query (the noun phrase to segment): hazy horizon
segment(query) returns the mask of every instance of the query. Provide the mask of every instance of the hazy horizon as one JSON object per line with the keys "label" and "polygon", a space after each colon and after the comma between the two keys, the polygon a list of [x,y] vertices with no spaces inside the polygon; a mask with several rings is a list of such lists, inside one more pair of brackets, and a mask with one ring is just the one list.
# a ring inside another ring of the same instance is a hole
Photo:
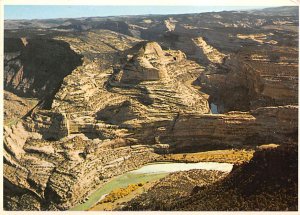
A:
{"label": "hazy horizon", "polygon": [[[204,6],[131,6],[127,5],[121,6],[110,6],[72,5],[5,5],[4,8],[4,20],[41,19],[47,19],[70,18],[98,17],[120,16],[137,15],[151,15],[186,14],[192,13],[215,12],[225,11],[240,10],[247,10],[256,9],[271,8],[272,6]],[[279,7],[278,5],[273,7]]]}

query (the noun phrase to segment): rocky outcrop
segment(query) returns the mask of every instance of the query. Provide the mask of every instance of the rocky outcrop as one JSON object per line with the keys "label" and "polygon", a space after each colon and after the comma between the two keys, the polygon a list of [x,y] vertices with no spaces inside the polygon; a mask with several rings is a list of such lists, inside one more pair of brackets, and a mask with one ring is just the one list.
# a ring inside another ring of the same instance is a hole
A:
{"label": "rocky outcrop", "polygon": [[67,117],[65,113],[54,112],[45,110],[40,110],[38,111],[33,113],[30,117],[26,118],[25,125],[27,130],[31,132],[36,132],[42,135],[43,139],[51,141],[56,140],[58,140],[69,135],[69,126]]}
{"label": "rocky outcrop", "polygon": [[165,66],[167,60],[166,60],[164,52],[158,44],[154,42],[141,42],[133,47],[133,48],[126,52],[127,54],[127,60],[128,60],[125,64],[123,69],[121,70],[116,78],[118,80],[122,83],[137,83],[143,81],[155,81],[166,78],[167,74]]}
{"label": "rocky outcrop", "polygon": [[226,56],[226,55],[222,53],[213,47],[207,44],[203,37],[197,37],[199,38],[194,38],[193,41],[197,47],[198,48],[196,52],[199,52],[195,54],[201,58],[201,63],[206,57],[209,61],[210,62],[216,64],[221,64],[223,63]]}
{"label": "rocky outcrop", "polygon": [[14,94],[7,91],[4,91],[4,124],[7,125],[11,125],[16,123],[19,119],[23,117],[32,109],[38,104],[38,100],[36,99],[25,98],[19,97]]}
{"label": "rocky outcrop", "polygon": [[135,108],[133,104],[129,101],[125,101],[121,103],[116,105],[109,106],[102,110],[98,112],[97,113],[97,119],[107,122],[110,124],[122,124],[122,123],[130,120],[139,118],[138,113],[138,109]]}

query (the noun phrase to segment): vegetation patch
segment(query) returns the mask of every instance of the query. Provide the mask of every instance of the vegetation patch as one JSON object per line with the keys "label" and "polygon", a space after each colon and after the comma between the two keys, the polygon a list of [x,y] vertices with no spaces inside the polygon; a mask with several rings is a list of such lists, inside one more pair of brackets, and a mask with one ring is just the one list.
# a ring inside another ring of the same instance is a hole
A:
{"label": "vegetation patch", "polygon": [[165,155],[164,158],[166,160],[176,161],[189,162],[214,162],[227,163],[240,164],[246,162],[248,162],[253,156],[254,150],[239,150],[233,149],[231,150],[220,150],[203,152],[195,153],[187,153],[173,154]]}
{"label": "vegetation patch", "polygon": [[104,199],[99,202],[101,203],[114,202],[118,199],[122,198],[125,196],[126,196],[137,189],[143,186],[144,185],[143,181],[142,183],[135,184],[131,184],[124,188],[119,188],[114,190],[107,195]]}

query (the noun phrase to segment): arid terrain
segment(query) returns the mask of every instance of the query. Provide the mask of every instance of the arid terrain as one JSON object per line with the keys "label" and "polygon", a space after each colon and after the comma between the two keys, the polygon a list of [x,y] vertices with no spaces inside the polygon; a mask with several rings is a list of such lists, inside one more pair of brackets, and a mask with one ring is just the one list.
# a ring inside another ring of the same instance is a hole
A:
{"label": "arid terrain", "polygon": [[5,20],[4,48],[4,210],[69,210],[87,201],[90,195],[115,178],[152,162],[217,162],[234,164],[233,171],[197,170],[179,171],[115,189],[87,210],[278,210],[298,210],[298,51],[299,20],[298,7],[280,7],[260,10],[211,12],[197,14],[94,17],[73,19]]}

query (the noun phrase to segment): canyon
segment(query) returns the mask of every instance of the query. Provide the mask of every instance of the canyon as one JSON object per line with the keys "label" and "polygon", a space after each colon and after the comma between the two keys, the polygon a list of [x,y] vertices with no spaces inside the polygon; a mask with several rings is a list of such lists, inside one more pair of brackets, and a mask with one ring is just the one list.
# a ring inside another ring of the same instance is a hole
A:
{"label": "canyon", "polygon": [[[164,178],[149,190],[118,209],[137,210],[206,210],[200,196],[212,196],[208,193],[233,187],[226,182],[242,172],[260,173],[258,166],[263,165],[265,155],[271,170],[279,163],[275,159],[284,160],[284,153],[295,153],[298,139],[298,32],[299,19],[298,7],[243,11],[229,11],[192,14],[143,16],[98,17],[49,20],[6,20],[4,36],[4,175],[4,210],[68,210],[85,201],[89,195],[115,177],[152,162],[168,160],[168,156],[229,149],[255,151],[253,160],[246,159],[242,164],[236,162],[233,173],[206,172],[201,170],[175,173]],[[170,192],[173,198],[162,207],[141,204],[158,196],[163,183],[175,185]],[[174,196],[185,177],[196,179],[187,182],[188,190],[183,192],[179,204]],[[204,187],[214,183],[217,178],[209,179],[209,183],[203,182],[203,177],[218,177],[220,186],[191,192],[195,186]],[[283,209],[287,203],[292,211],[297,208],[294,199],[278,208]],[[268,144],[280,145],[275,149],[260,149],[259,146]],[[211,210],[227,210],[226,206],[213,206]],[[234,205],[235,210],[248,208]],[[296,185],[294,174],[289,179]],[[254,183],[259,183],[260,178],[255,178]],[[294,165],[289,171],[296,170]]]}

